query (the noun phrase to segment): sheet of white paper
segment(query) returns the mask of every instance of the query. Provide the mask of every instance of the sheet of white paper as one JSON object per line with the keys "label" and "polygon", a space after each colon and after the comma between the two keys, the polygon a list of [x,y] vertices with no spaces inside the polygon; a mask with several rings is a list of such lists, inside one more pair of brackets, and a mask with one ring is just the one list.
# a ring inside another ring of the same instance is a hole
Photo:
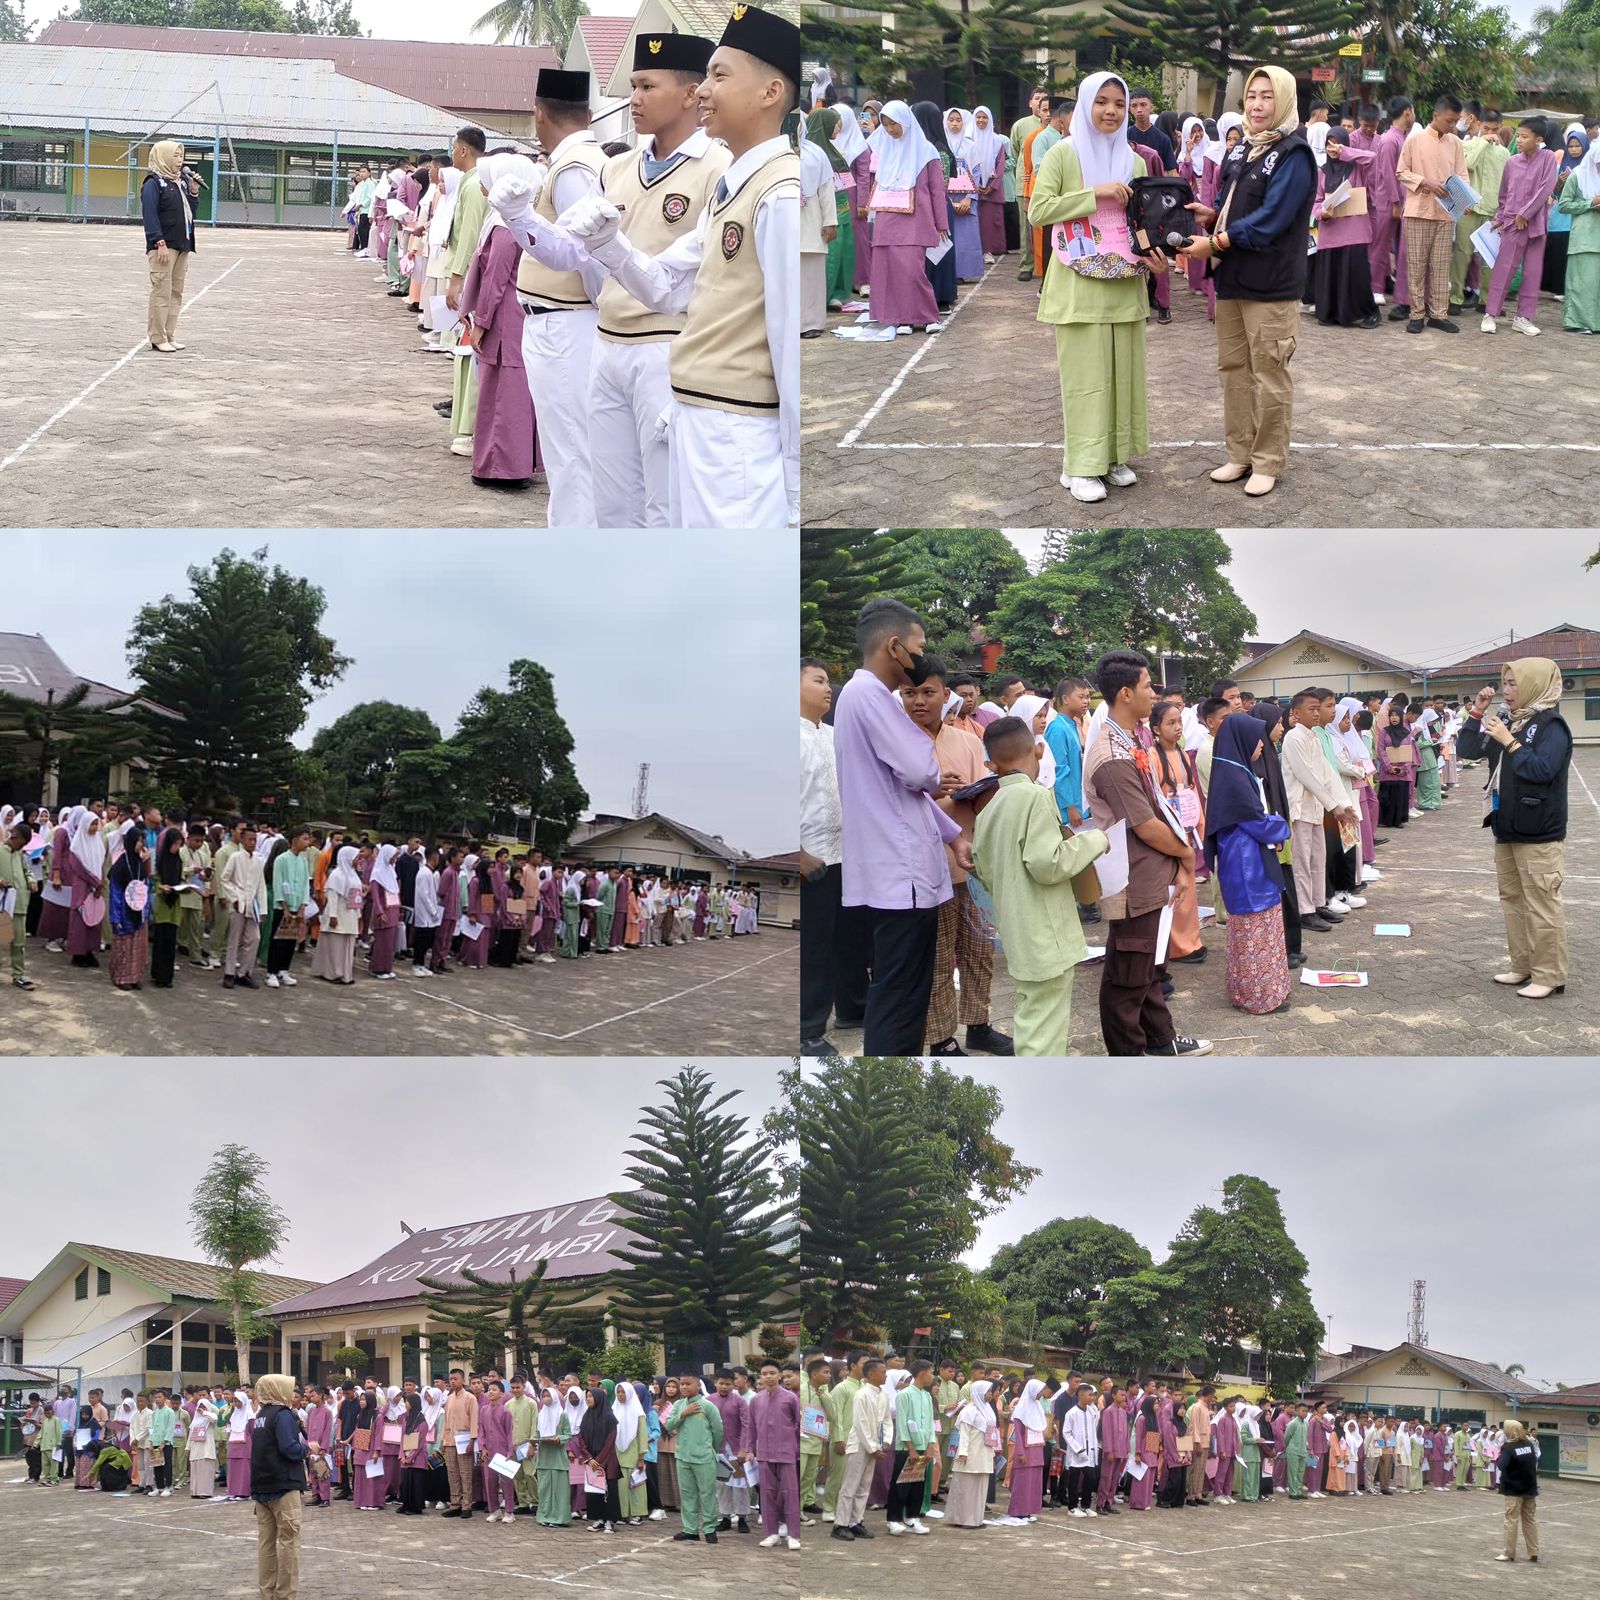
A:
{"label": "sheet of white paper", "polygon": [[75,1451],[83,1451],[89,1447],[92,1431],[88,1428],[80,1428],[74,1431],[73,1440]]}
{"label": "sheet of white paper", "polygon": [[408,208],[403,201],[393,198],[388,198],[385,202],[386,211],[389,216],[396,219],[403,218],[407,213]]}
{"label": "sheet of white paper", "polygon": [[513,1479],[517,1477],[519,1472],[519,1465],[517,1461],[508,1459],[502,1454],[496,1453],[488,1463],[489,1469],[508,1479]]}
{"label": "sheet of white paper", "polygon": [[304,904],[304,913],[308,919],[315,918],[320,916],[321,909],[315,901],[308,898]]}
{"label": "sheet of white paper", "polygon": [[1159,921],[1157,943],[1155,955],[1155,965],[1159,967],[1166,959],[1173,918],[1173,905],[1170,901],[1162,910]]}
{"label": "sheet of white paper", "polygon": [[1200,921],[1203,922],[1208,918],[1215,918],[1216,914],[1214,907],[1204,906],[1197,907],[1197,914]]}
{"label": "sheet of white paper", "polygon": [[1410,925],[1404,924],[1379,924],[1374,927],[1373,931],[1376,936],[1409,937],[1411,933]]}
{"label": "sheet of white paper", "polygon": [[1497,262],[1500,246],[1500,236],[1487,220],[1470,237],[1471,243],[1485,264],[1491,269]]}
{"label": "sheet of white paper", "polygon": [[891,324],[880,326],[856,326],[838,327],[833,330],[834,336],[849,342],[892,342],[897,335],[897,326]]}
{"label": "sheet of white paper", "polygon": [[60,1448],[56,1448],[51,1453],[51,1459],[58,1464],[64,1460],[64,1451]]}
{"label": "sheet of white paper", "polygon": [[1135,1457],[1128,1461],[1126,1470],[1131,1478],[1135,1481],[1141,1481],[1149,1470],[1145,1463]]}
{"label": "sheet of white paper", "polygon": [[1129,873],[1126,819],[1119,819],[1105,830],[1108,846],[1107,852],[1093,863],[1103,895],[1107,897],[1121,892],[1127,888]]}
{"label": "sheet of white paper", "polygon": [[643,1467],[633,1469],[630,1475],[630,1484],[634,1487],[638,1487],[644,1484],[647,1480],[647,1473]]}
{"label": "sheet of white paper", "polygon": [[455,1432],[454,1437],[455,1450],[458,1455],[466,1455],[471,1451],[473,1442],[472,1437],[469,1432]]}
{"label": "sheet of white paper", "polygon": [[1300,982],[1304,985],[1319,989],[1359,988],[1368,986],[1368,974],[1360,972],[1346,972],[1312,969],[1304,966],[1301,970]]}
{"label": "sheet of white paper", "polygon": [[1352,190],[1351,181],[1347,178],[1337,186],[1333,192],[1325,196],[1324,205],[1324,211],[1335,209],[1349,200]]}
{"label": "sheet of white paper", "polygon": [[929,264],[937,265],[953,247],[953,240],[947,234],[937,245],[926,247],[925,256]]}
{"label": "sheet of white paper", "polygon": [[458,326],[461,320],[459,312],[448,307],[444,296],[430,296],[430,320],[435,331],[442,334]]}
{"label": "sheet of white paper", "polygon": [[369,1478],[378,1478],[384,1475],[384,1465],[381,1457],[375,1457],[368,1460],[364,1466],[364,1475]]}
{"label": "sheet of white paper", "polygon": [[1084,955],[1079,964],[1083,964],[1093,961],[1103,959],[1106,953],[1105,947],[1088,946]]}

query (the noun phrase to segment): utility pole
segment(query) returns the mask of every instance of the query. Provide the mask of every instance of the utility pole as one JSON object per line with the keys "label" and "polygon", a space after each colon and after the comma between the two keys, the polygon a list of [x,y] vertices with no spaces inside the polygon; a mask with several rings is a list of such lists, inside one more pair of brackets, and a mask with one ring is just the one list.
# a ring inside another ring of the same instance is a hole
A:
{"label": "utility pole", "polygon": [[649,815],[648,797],[650,762],[641,762],[639,766],[632,800],[633,816],[638,819]]}

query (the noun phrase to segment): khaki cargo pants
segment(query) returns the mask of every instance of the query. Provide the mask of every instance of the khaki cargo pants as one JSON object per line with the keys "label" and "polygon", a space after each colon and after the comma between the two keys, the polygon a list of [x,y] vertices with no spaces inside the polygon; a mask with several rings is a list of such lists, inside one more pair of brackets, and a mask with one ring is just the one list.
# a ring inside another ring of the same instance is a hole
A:
{"label": "khaki cargo pants", "polygon": [[292,1491],[275,1499],[255,1502],[258,1537],[258,1587],[260,1600],[295,1600],[298,1588],[300,1535],[302,1518],[302,1500],[300,1492]]}
{"label": "khaki cargo pants", "polygon": [[1512,971],[1531,974],[1533,983],[1564,986],[1567,976],[1567,943],[1561,894],[1563,876],[1561,841],[1533,844],[1495,843],[1495,863]]}
{"label": "khaki cargo pants", "polygon": [[1218,368],[1223,395],[1227,460],[1272,477],[1281,476],[1286,466],[1292,419],[1292,379],[1289,369],[1296,345],[1299,314],[1299,301],[1256,301],[1218,298],[1216,305]]}
{"label": "khaki cargo pants", "polygon": [[185,280],[192,252],[169,249],[164,251],[150,250],[147,254],[150,282],[147,316],[147,335],[152,345],[174,341],[183,299]]}
{"label": "khaki cargo pants", "polygon": [[1529,1558],[1538,1558],[1539,1546],[1536,1516],[1537,1500],[1535,1496],[1506,1496],[1505,1501],[1503,1553],[1508,1557],[1515,1557],[1519,1522],[1526,1552]]}

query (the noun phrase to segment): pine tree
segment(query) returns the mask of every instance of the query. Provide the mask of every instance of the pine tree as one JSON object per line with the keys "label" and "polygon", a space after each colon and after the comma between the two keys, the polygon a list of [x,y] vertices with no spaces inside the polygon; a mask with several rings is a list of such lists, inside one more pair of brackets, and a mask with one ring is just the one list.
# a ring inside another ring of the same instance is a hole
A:
{"label": "pine tree", "polygon": [[848,675],[858,660],[854,633],[857,614],[868,600],[884,595],[897,595],[905,576],[906,554],[901,548],[917,529],[802,528],[800,538],[801,652],[822,659],[834,675]]}
{"label": "pine tree", "polygon": [[943,1210],[928,1199],[948,1190],[913,1119],[896,1113],[891,1087],[898,1058],[836,1060],[809,1082],[799,1107],[798,1128],[802,1162],[800,1204],[804,1322],[826,1350],[873,1337],[885,1328],[908,1327],[936,1309],[950,1283],[944,1264],[949,1258],[941,1241]]}
{"label": "pine tree", "polygon": [[42,702],[0,690],[0,718],[14,721],[24,743],[40,746],[33,777],[41,799],[46,791],[50,773],[71,760],[112,766],[150,746],[151,734],[134,696],[120,697],[106,704],[91,706],[87,702],[93,686],[81,681],[61,695],[50,689]]}
{"label": "pine tree", "polygon": [[593,1293],[592,1279],[565,1286],[546,1285],[547,1260],[536,1261],[529,1275],[519,1280],[513,1268],[505,1280],[493,1280],[466,1266],[460,1270],[466,1284],[454,1284],[422,1275],[417,1280],[427,1292],[421,1297],[430,1315],[440,1326],[430,1334],[430,1342],[455,1359],[471,1361],[476,1365],[499,1360],[503,1351],[512,1351],[512,1370],[532,1374],[536,1365],[534,1350],[537,1335],[545,1329],[546,1319],[565,1311],[578,1299]]}
{"label": "pine tree", "polygon": [[639,1187],[610,1196],[622,1213],[619,1219],[641,1242],[612,1252],[626,1265],[612,1275],[614,1321],[624,1331],[647,1334],[665,1341],[710,1336],[720,1341],[749,1329],[786,1307],[788,1274],[781,1250],[787,1217],[777,1205],[769,1138],[751,1128],[748,1117],[722,1111],[740,1092],[732,1089],[716,1096],[710,1074],[690,1066],[659,1082],[666,1103],[644,1113],[624,1176]]}
{"label": "pine tree", "polygon": [[1291,70],[1331,62],[1361,16],[1347,0],[1279,0],[1267,6],[1251,0],[1109,0],[1106,9],[1113,18],[1145,33],[1170,62],[1190,65],[1216,83],[1212,115],[1223,112],[1229,74],[1269,62]]}

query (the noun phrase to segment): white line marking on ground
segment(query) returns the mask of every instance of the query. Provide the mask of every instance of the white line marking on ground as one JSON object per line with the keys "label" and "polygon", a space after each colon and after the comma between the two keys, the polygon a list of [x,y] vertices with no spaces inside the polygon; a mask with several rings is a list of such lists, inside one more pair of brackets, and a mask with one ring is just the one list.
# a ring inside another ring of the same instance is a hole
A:
{"label": "white line marking on ground", "polygon": [[565,1033],[557,1033],[530,1027],[502,1017],[480,1011],[433,991],[427,995],[430,1000],[436,999],[481,1018],[534,1036],[562,1042],[641,1013],[676,1001],[776,959],[780,959],[795,952],[780,950],[693,986]]}
{"label": "white line marking on ground", "polygon": [[1590,788],[1577,766],[1573,765],[1571,769],[1583,788],[1586,795],[1599,814],[1600,812],[1600,802]]}
{"label": "white line marking on ground", "polygon": [[[905,363],[895,377],[854,427],[840,441],[839,448],[852,448],[860,434],[877,416],[898,391],[904,381],[932,348],[940,335],[927,336],[922,344]],[[996,268],[991,265],[943,321],[940,333],[947,330]]]}
{"label": "white line marking on ground", "polygon": [[[1061,441],[956,441],[936,443],[896,442],[861,442],[858,437],[863,428],[872,421],[929,347],[925,345],[909,362],[857,426],[839,440],[836,449],[918,450],[1063,450]],[[1342,450],[1377,453],[1405,451],[1506,451],[1519,452],[1558,451],[1600,453],[1600,445],[1574,443],[1426,442],[1398,443],[1374,443],[1326,441],[1322,442],[1290,442],[1291,451],[1321,451]],[[1149,450],[1223,449],[1224,440],[1179,440],[1151,442]]]}
{"label": "white line marking on ground", "polygon": [[[14,464],[56,424],[79,406],[97,389],[117,373],[142,351],[150,348],[147,337],[142,339],[107,370],[51,416],[13,451],[0,461],[0,473]],[[242,256],[197,293],[184,301],[184,309],[190,308],[245,261]]]}

